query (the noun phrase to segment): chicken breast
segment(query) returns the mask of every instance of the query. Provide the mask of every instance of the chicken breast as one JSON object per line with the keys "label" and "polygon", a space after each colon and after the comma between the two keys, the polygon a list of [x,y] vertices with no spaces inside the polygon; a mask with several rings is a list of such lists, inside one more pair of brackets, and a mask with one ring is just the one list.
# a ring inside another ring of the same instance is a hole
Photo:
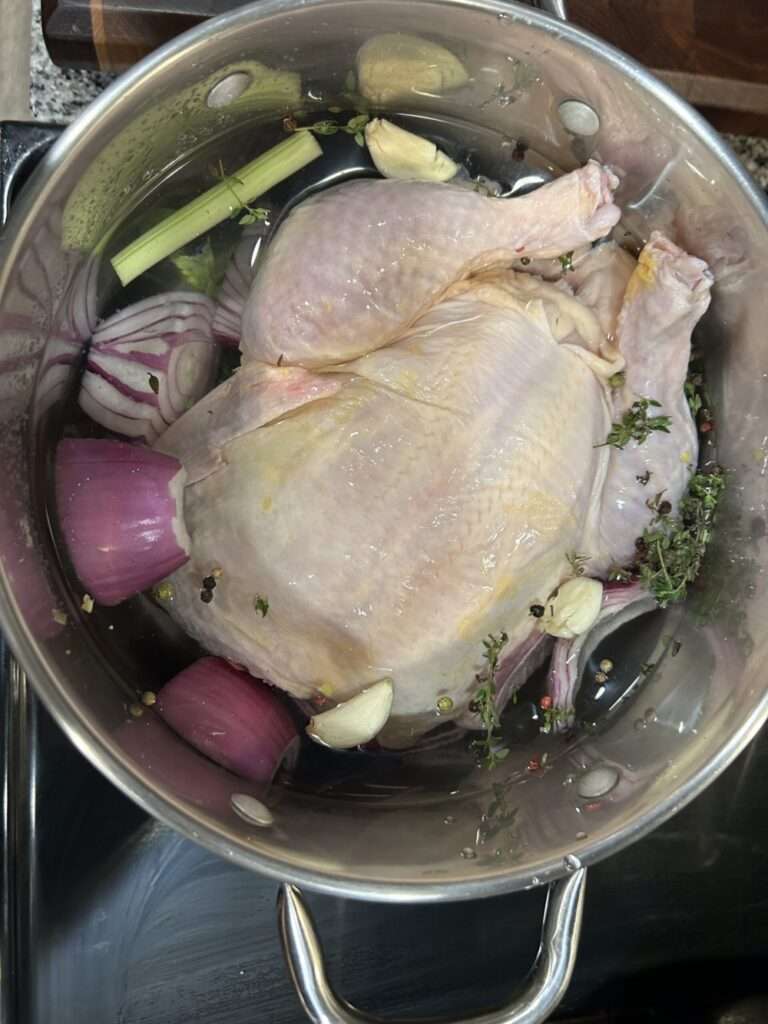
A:
{"label": "chicken breast", "polygon": [[[490,632],[506,630],[514,642],[531,631],[530,605],[544,600],[567,571],[567,554],[593,546],[609,453],[594,446],[610,428],[609,377],[616,367],[592,351],[600,334],[597,318],[582,306],[580,324],[568,316],[570,298],[554,287],[509,273],[470,282],[419,320],[396,344],[314,376],[317,396],[266,425],[256,410],[250,429],[240,416],[242,387],[226,384],[167,432],[160,445],[192,467],[208,467],[185,492],[185,519],[194,546],[191,561],[174,575],[173,615],[209,650],[226,655],[299,697],[324,695],[341,701],[385,675],[395,680],[395,703],[387,741],[403,743],[436,723],[438,698],[450,696],[456,716],[468,706],[482,660],[482,640]],[[213,603],[200,602],[201,579],[215,567],[222,569]],[[295,387],[295,368],[272,368],[268,388]],[[210,407],[217,422],[237,424],[230,437],[205,430]],[[266,618],[254,607],[259,596],[269,599]],[[191,451],[189,437],[199,438],[200,453]],[[332,381],[336,393],[323,392],[323,381]]]}

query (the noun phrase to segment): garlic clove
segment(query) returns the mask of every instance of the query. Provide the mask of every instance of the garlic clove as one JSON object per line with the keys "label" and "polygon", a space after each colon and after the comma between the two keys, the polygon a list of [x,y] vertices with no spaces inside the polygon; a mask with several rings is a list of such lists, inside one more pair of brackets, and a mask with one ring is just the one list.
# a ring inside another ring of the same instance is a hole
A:
{"label": "garlic clove", "polygon": [[572,639],[587,632],[595,622],[601,609],[603,593],[603,586],[600,581],[584,577],[566,580],[546,602],[544,616],[539,620],[542,630],[550,635],[566,639]]}
{"label": "garlic clove", "polygon": [[392,708],[394,689],[391,679],[384,679],[363,690],[353,698],[313,717],[306,728],[306,732],[314,741],[334,749],[347,749],[369,742],[378,734],[387,722]]}
{"label": "garlic clove", "polygon": [[468,74],[460,60],[445,47],[420,37],[402,33],[385,33],[372,37],[363,44],[357,54],[357,68],[358,88],[364,97],[374,103],[384,103],[416,93],[438,94],[465,84],[468,80]]}
{"label": "garlic clove", "polygon": [[377,169],[385,178],[405,179],[443,182],[455,177],[460,167],[429,140],[399,127],[385,119],[375,118],[365,126],[366,145]]}

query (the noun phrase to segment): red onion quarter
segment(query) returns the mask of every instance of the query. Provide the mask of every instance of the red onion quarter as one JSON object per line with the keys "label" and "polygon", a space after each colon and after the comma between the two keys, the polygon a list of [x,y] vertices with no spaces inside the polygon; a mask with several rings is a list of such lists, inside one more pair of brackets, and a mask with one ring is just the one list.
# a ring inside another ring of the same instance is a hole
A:
{"label": "red onion quarter", "polygon": [[155,708],[169,726],[192,746],[218,764],[245,779],[268,785],[285,757],[298,745],[298,730],[289,711],[273,688],[256,680],[247,673],[216,657],[204,657],[172,678],[158,693]]}
{"label": "red onion quarter", "polygon": [[145,447],[112,440],[66,439],[59,444],[56,455],[55,472],[56,495],[60,525],[75,571],[86,590],[99,604],[114,605],[160,581],[188,561],[189,540],[182,518],[182,495],[186,474],[177,459]]}

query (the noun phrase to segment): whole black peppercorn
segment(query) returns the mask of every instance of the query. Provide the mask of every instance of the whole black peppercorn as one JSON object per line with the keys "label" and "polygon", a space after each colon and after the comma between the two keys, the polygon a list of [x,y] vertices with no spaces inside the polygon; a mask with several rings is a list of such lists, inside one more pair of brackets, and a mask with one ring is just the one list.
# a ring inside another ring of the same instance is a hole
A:
{"label": "whole black peppercorn", "polygon": [[206,576],[202,581],[202,586],[204,590],[211,591],[216,588],[217,582],[214,576]]}
{"label": "whole black peppercorn", "polygon": [[200,594],[200,598],[203,603],[210,603],[213,599],[213,590],[203,589]]}
{"label": "whole black peppercorn", "polygon": [[540,604],[532,604],[529,610],[531,615],[535,618],[541,618],[545,613],[545,607]]}

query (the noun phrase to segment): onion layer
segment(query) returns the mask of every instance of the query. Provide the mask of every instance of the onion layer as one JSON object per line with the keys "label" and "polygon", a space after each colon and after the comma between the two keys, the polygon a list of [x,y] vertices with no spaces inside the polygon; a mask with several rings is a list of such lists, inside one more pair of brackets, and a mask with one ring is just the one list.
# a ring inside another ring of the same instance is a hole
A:
{"label": "onion layer", "polygon": [[290,713],[274,689],[220,658],[204,657],[174,677],[160,690],[155,707],[167,724],[192,746],[218,764],[245,779],[262,784],[269,784],[281,763],[298,745],[298,731]]}
{"label": "onion layer", "polygon": [[56,497],[61,528],[76,572],[87,591],[99,604],[114,605],[154,584],[176,570],[188,560],[189,539],[183,524],[181,509],[182,494],[186,473],[175,458],[144,447],[113,440],[67,439],[59,444],[56,455],[55,472]]}
{"label": "onion layer", "polygon": [[125,308],[103,322],[93,335],[79,396],[79,405],[93,420],[113,432],[152,443],[177,419],[210,389],[215,374],[217,351],[212,332],[214,305],[207,297],[194,292],[179,291],[157,295]]}
{"label": "onion layer", "polygon": [[269,221],[262,221],[245,228],[240,241],[226,269],[224,278],[216,299],[217,304],[213,322],[213,332],[217,341],[228,347],[238,347],[240,342],[242,312],[254,278],[259,258],[270,230]]}
{"label": "onion layer", "polygon": [[559,714],[553,718],[553,730],[558,732],[573,727],[575,712],[575,701],[584,664],[590,653],[604,637],[625,622],[656,607],[656,602],[639,583],[624,584],[607,584],[603,590],[602,607],[591,629],[573,639],[558,639],[554,645],[547,682],[547,693],[552,699],[552,704]]}

